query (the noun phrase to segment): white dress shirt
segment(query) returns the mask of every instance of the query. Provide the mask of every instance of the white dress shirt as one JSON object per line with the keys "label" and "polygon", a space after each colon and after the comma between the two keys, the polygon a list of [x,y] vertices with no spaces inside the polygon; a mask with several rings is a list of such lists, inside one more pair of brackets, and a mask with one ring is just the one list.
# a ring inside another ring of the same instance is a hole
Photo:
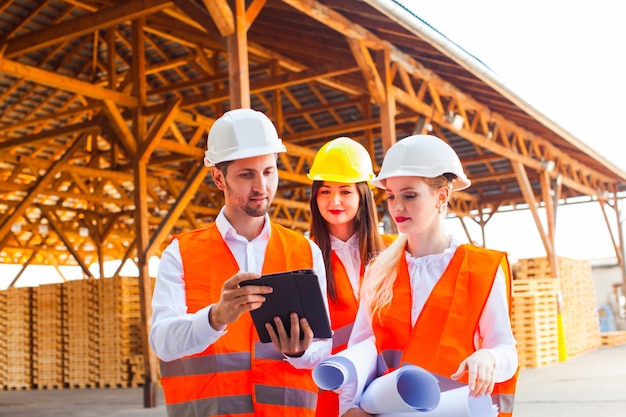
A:
{"label": "white dress shirt", "polygon": [[330,234],[331,249],[335,252],[345,269],[352,287],[356,300],[359,300],[359,291],[361,280],[361,263],[358,235],[355,233],[345,242]]}
{"label": "white dress shirt", "polygon": [[[505,278],[502,270],[499,266],[494,283],[482,314],[479,320],[479,324],[474,339],[475,347],[489,349],[496,359],[495,376],[495,382],[503,382],[511,378],[516,372],[518,365],[518,358],[515,346],[516,342],[512,332],[508,314],[502,314],[508,311],[508,301]],[[452,237],[450,246],[443,253],[414,258],[406,251],[406,258],[410,276],[412,295],[412,326],[416,322],[433,288],[443,274],[460,243],[456,238]],[[369,309],[361,303],[355,322],[348,345],[353,345],[374,336]],[[355,405],[354,392],[356,387],[346,386],[340,394],[340,416]]]}
{"label": "white dress shirt", "polygon": [[[150,344],[157,357],[164,361],[170,361],[201,352],[216,341],[228,331],[228,326],[222,329],[213,329],[208,320],[210,309],[217,300],[207,300],[207,306],[192,314],[187,312],[183,267],[177,238],[162,253],[152,300],[153,313],[150,334]],[[261,273],[267,247],[271,232],[269,216],[265,215],[265,224],[260,234],[250,241],[238,234],[224,215],[222,209],[216,219],[216,226],[236,260],[241,271]],[[330,355],[333,339],[315,339],[302,356],[297,358],[285,357],[287,361],[297,368],[312,368]],[[326,278],[322,255],[318,246],[309,240],[313,257],[313,268],[318,277],[322,293],[326,295]]]}

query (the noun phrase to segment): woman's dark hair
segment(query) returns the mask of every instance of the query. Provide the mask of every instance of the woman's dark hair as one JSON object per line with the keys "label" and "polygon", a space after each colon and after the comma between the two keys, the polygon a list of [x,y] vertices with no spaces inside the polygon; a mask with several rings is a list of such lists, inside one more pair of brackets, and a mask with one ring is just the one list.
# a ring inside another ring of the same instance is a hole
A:
{"label": "woman's dark hair", "polygon": [[[355,221],[355,229],[358,237],[361,262],[364,266],[385,247],[378,228],[378,216],[372,192],[366,182],[355,183],[359,197],[360,202]],[[326,222],[321,215],[317,202],[317,194],[324,181],[313,181],[310,199],[311,220],[310,227],[310,237],[320,248],[324,259],[327,281],[327,289],[329,297],[333,302],[339,302],[332,269],[332,252],[330,236]]]}

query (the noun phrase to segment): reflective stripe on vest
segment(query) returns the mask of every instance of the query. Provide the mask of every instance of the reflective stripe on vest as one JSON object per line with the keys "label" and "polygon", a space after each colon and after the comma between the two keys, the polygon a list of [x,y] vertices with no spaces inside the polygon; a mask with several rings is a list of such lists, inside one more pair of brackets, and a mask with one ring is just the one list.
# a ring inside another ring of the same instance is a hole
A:
{"label": "reflective stripe on vest", "polygon": [[168,416],[183,417],[214,416],[219,415],[236,415],[247,414],[254,415],[254,409],[251,395],[239,395],[237,396],[227,396],[207,398],[175,404],[168,404],[167,407]]}
{"label": "reflective stripe on vest", "polygon": [[255,389],[257,401],[259,403],[290,406],[297,407],[302,407],[314,410],[317,402],[317,394],[306,390],[265,385],[257,385]]}
{"label": "reflective stripe on vest", "polygon": [[349,340],[350,335],[353,328],[353,323],[344,326],[333,330],[333,334],[332,338],[333,342],[333,350],[341,347],[345,348]]}
{"label": "reflective stripe on vest", "polygon": [[278,361],[283,361],[284,357],[282,353],[276,349],[272,343],[262,343],[259,341],[255,343],[255,358],[260,359],[264,359]]}
{"label": "reflective stripe on vest", "polygon": [[[227,326],[227,332],[203,352],[173,361],[161,363],[163,388],[168,414],[187,417],[227,416],[234,415],[245,417],[303,416],[313,417],[318,389],[312,379],[310,370],[297,369],[284,360],[284,356],[271,343],[265,344],[260,343],[250,315],[246,313]],[[240,270],[237,263],[214,224],[207,228],[186,233],[178,237],[184,275],[188,312],[193,313],[220,299],[223,282]],[[309,241],[300,234],[271,223],[271,236],[267,246],[262,273],[268,273],[313,267],[312,253]]]}
{"label": "reflective stripe on vest", "polygon": [[378,375],[382,375],[393,369],[400,367],[401,362],[403,354],[402,350],[392,349],[386,349],[378,353],[377,362],[377,371]]}
{"label": "reflective stripe on vest", "polygon": [[[251,395],[240,395],[236,396],[227,396],[215,397],[175,404],[168,405],[168,414],[178,417],[190,417],[220,415],[254,413],[254,409]],[[298,407],[302,407],[305,403],[307,408],[314,410],[317,398],[315,394],[309,391],[292,388],[277,387],[265,385],[258,385],[255,389],[257,403],[263,404]]]}
{"label": "reflective stripe on vest", "polygon": [[239,352],[224,354],[186,357],[169,362],[160,362],[161,375],[164,377],[174,377],[192,375],[199,375],[220,372],[228,372],[246,370],[250,370],[250,358],[251,354],[248,352]]}
{"label": "reflective stripe on vest", "polygon": [[498,406],[500,413],[512,413],[514,404],[515,395],[509,394],[498,394],[496,395],[492,395],[492,403]]}

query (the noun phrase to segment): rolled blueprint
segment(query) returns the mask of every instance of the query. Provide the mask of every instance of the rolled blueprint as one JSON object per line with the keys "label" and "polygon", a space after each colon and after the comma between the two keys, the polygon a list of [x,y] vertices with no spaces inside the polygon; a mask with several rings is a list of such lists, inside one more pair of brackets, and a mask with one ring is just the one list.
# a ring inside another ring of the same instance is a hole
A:
{"label": "rolled blueprint", "polygon": [[327,390],[334,390],[349,385],[356,390],[355,394],[355,398],[359,397],[365,387],[374,377],[376,368],[377,350],[373,340],[371,338],[349,347],[325,360],[314,369],[312,374],[314,382],[322,389]]}
{"label": "rolled blueprint", "polygon": [[383,412],[377,415],[377,417],[497,417],[498,413],[498,407],[492,404],[490,396],[486,395],[476,398],[469,396],[469,389],[467,385],[441,392],[441,398],[437,407],[433,410],[421,412],[420,411],[408,412]]}
{"label": "rolled blueprint", "polygon": [[395,413],[420,412],[433,410],[439,405],[441,394],[437,379],[429,372],[418,366],[407,364],[389,373],[374,379],[366,388],[362,395],[359,407],[370,414]]}

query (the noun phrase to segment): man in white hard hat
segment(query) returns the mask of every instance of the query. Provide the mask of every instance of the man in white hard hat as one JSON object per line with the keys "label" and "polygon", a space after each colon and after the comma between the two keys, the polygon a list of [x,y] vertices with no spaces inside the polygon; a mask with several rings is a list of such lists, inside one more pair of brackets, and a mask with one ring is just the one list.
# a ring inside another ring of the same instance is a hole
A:
{"label": "man in white hard hat", "polygon": [[272,343],[260,343],[248,311],[258,308],[272,288],[264,286],[238,286],[241,281],[260,277],[264,273],[313,268],[317,274],[322,293],[326,294],[325,270],[321,252],[313,242],[298,233],[271,222],[267,214],[278,187],[277,153],[286,151],[272,122],[261,112],[248,109],[236,109],[226,113],[216,121],[209,132],[205,160],[217,187],[224,193],[225,203],[213,224],[206,228],[184,233],[175,237],[162,255],[152,302],[153,314],[150,336],[151,346],[161,361],[161,374],[168,416],[314,416],[318,389],[311,377],[311,369],[330,355],[332,339],[315,339],[307,321],[293,313],[291,320],[291,333],[287,334],[279,318],[276,332],[269,326]]}

